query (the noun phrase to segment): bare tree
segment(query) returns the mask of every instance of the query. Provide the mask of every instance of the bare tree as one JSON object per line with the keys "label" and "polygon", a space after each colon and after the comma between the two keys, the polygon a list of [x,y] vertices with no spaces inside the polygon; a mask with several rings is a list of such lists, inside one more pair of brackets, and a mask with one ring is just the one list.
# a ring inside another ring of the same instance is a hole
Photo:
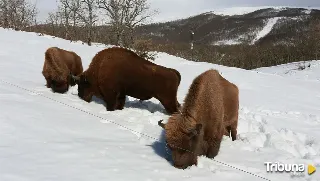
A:
{"label": "bare tree", "polygon": [[51,12],[51,14],[50,12],[46,21],[46,23],[50,25],[51,26],[50,29],[52,31],[51,34],[56,36],[58,33],[60,26],[61,19],[60,17],[60,13],[58,12]]}
{"label": "bare tree", "polygon": [[76,28],[79,24],[80,17],[79,14],[81,14],[81,3],[83,3],[82,0],[60,0],[58,7],[59,10],[58,11],[61,17],[65,31],[65,33],[64,37],[67,39],[71,39],[71,36],[74,37],[76,36]]}
{"label": "bare tree", "polygon": [[59,0],[62,2],[63,6],[67,8],[68,9],[68,13],[72,19],[74,28],[77,23],[78,19],[79,20],[81,21],[83,26],[85,26],[88,33],[87,34],[87,41],[88,45],[91,45],[93,34],[94,29],[93,31],[94,26],[98,19],[97,12],[98,7],[97,6],[97,0]]}
{"label": "bare tree", "polygon": [[81,0],[70,0],[72,1],[68,4],[70,4],[71,18],[73,30],[73,36],[77,36],[77,31],[76,27],[79,25],[79,21],[81,20],[78,14],[80,12],[81,8]]}
{"label": "bare tree", "polygon": [[[111,27],[112,25],[113,34],[115,34],[115,44],[125,46],[133,44],[133,32],[136,27],[144,22],[154,14],[155,12],[150,11],[150,7],[146,0],[98,0],[99,9],[103,9],[106,15],[110,21]],[[129,37],[129,42],[127,41]]]}
{"label": "bare tree", "polygon": [[65,39],[69,39],[69,34],[70,20],[69,22],[71,11],[68,4],[68,0],[60,0],[60,4],[58,6],[58,13],[60,14],[63,26],[64,26],[64,35]]}
{"label": "bare tree", "polygon": [[98,19],[97,12],[97,5],[96,0],[82,0],[82,4],[83,4],[82,8],[82,12],[79,16],[85,24],[85,26],[88,32],[88,36],[87,37],[88,41],[88,45],[90,46],[92,41],[94,24],[96,23]]}
{"label": "bare tree", "polygon": [[31,4],[25,0],[0,0],[0,14],[2,18],[1,19],[1,25],[6,28],[23,29],[33,24],[34,24],[36,17],[37,13],[38,13],[35,5]]}
{"label": "bare tree", "polygon": [[5,27],[3,28],[8,28],[9,26],[9,19],[8,4],[9,4],[7,0],[0,0],[0,14],[1,26]]}

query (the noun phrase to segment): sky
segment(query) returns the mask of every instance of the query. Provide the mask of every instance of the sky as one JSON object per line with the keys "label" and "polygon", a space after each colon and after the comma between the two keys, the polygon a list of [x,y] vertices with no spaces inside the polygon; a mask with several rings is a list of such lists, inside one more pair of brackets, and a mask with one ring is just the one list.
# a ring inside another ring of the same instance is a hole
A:
{"label": "sky", "polygon": [[[153,22],[166,21],[182,18],[210,11],[220,11],[221,9],[235,7],[245,7],[268,6],[278,6],[301,7],[320,7],[320,0],[149,0],[152,9],[159,11],[152,19]],[[32,2],[36,2],[39,10],[39,15],[38,19],[41,21],[46,20],[48,13],[53,11],[56,9],[58,0],[28,0]],[[237,11],[241,10],[241,8],[238,8]]]}

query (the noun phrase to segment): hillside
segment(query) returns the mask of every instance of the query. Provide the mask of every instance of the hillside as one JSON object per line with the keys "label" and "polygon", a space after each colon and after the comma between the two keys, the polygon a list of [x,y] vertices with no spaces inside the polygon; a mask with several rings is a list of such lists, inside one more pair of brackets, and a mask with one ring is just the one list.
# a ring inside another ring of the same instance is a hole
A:
{"label": "hillside", "polygon": [[316,9],[275,7],[269,7],[271,8],[266,8],[239,13],[215,12],[209,12],[183,19],[163,23],[159,23],[143,26],[138,29],[136,33],[138,37],[150,38],[159,43],[171,42],[178,43],[190,43],[190,30],[195,31],[195,43],[198,44],[214,45],[239,44],[243,43],[248,44],[252,44],[269,42],[278,44],[279,43],[288,43],[301,37],[310,27],[309,25],[312,20],[320,18],[320,10]]}
{"label": "hillside", "polygon": [[[320,179],[320,174],[299,176],[288,173],[276,174],[266,173],[264,161],[303,164],[313,164],[320,169],[320,81],[312,79],[299,79],[289,76],[285,77],[278,71],[278,75],[263,73],[205,63],[197,63],[163,53],[158,53],[155,63],[176,69],[181,73],[182,78],[178,93],[178,100],[182,103],[192,80],[201,73],[211,68],[217,69],[223,76],[238,86],[240,91],[240,101],[239,120],[237,140],[233,142],[228,138],[224,137],[219,155],[213,160],[200,156],[198,166],[193,166],[185,170],[175,169],[166,159],[171,153],[165,151],[163,130],[157,125],[157,121],[169,118],[164,113],[164,108],[155,98],[142,103],[128,96],[124,111],[107,112],[102,100],[86,103],[77,97],[77,87],[73,87],[65,94],[55,94],[45,87],[45,81],[41,74],[44,58],[44,53],[47,48],[54,46],[77,52],[82,58],[85,70],[94,55],[106,46],[102,45],[85,46],[78,42],[71,43],[65,40],[48,36],[38,36],[34,33],[17,32],[0,28],[0,126],[0,181],[87,181],[124,180],[169,181],[174,180],[197,181],[207,180],[232,181],[240,180],[253,181],[262,180],[283,181],[288,180],[315,181]],[[320,65],[316,60],[308,71],[318,71],[313,67]],[[263,68],[272,70],[277,68]]]}
{"label": "hillside", "polygon": [[[319,59],[320,51],[320,13],[319,9],[284,7],[250,7],[244,8],[239,7],[223,9],[219,11],[203,13],[199,15],[195,15],[188,18],[167,22],[150,24],[137,27],[133,33],[136,36],[131,36],[131,32],[127,32],[118,39],[117,34],[110,26],[95,26],[93,36],[88,39],[88,29],[84,27],[71,27],[67,33],[67,28],[60,24],[47,24],[30,27],[25,31],[37,32],[75,41],[80,40],[86,42],[90,41],[108,44],[118,44],[125,47],[130,47],[140,52],[153,51],[165,52],[171,55],[177,56],[182,58],[199,62],[207,62],[232,67],[236,67],[246,69],[254,69],[260,67],[265,67],[299,61]],[[195,31],[194,40],[194,48],[190,50],[191,35],[190,30]]]}

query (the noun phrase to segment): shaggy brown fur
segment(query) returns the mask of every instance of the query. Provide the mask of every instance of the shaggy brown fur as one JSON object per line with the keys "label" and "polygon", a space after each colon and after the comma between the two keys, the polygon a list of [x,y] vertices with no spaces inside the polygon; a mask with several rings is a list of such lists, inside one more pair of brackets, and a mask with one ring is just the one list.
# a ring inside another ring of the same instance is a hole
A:
{"label": "shaggy brown fur", "polygon": [[147,100],[154,97],[160,101],[169,114],[177,112],[180,105],[177,100],[177,90],[181,80],[180,73],[176,70],[158,65],[142,58],[133,52],[124,48],[114,47],[102,50],[95,55],[88,69],[82,73],[80,77],[72,76],[78,85],[78,95],[87,102],[91,101],[93,95],[102,99],[106,102],[108,111],[120,110],[124,107],[126,95],[142,100]]}
{"label": "shaggy brown fur", "polygon": [[221,82],[224,92],[223,96],[224,100],[224,110],[225,108],[224,115],[224,116],[225,135],[230,137],[230,133],[231,135],[232,141],[236,140],[238,121],[239,99],[239,92],[238,87],[234,84],[226,80]]}
{"label": "shaggy brown fur", "polygon": [[69,87],[69,85],[74,86],[75,84],[74,82],[70,82],[69,75],[70,73],[74,75],[78,75],[82,73],[83,72],[83,68],[81,58],[74,52],[64,50],[57,47],[51,47],[46,50],[45,55],[45,60],[42,73],[46,80],[46,85],[48,88],[52,88],[53,92],[63,93],[67,91]]}
{"label": "shaggy brown fur", "polygon": [[[225,79],[215,70],[211,69],[201,74],[193,80],[185,99],[184,103],[181,109],[182,110],[180,114],[175,114],[170,117],[167,124],[163,124],[161,119],[158,124],[166,130],[166,141],[168,146],[172,152],[172,157],[175,167],[184,169],[194,164],[197,165],[197,155],[205,155],[210,158],[213,158],[219,153],[220,145],[225,130],[224,123],[224,117],[229,118],[227,111],[236,111],[224,107],[229,106],[233,108],[238,107],[233,105],[238,103],[230,101],[228,100],[236,100],[237,94],[236,92],[229,91],[225,92],[226,89],[233,85]],[[234,114],[231,114],[232,119]],[[226,100],[229,103],[225,103]]]}

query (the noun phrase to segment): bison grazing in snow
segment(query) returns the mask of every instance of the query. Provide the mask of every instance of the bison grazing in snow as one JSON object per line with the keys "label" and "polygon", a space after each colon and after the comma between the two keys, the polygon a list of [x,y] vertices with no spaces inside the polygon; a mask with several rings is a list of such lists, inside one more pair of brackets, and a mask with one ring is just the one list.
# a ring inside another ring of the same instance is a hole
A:
{"label": "bison grazing in snow", "polygon": [[159,100],[169,114],[177,112],[180,105],[177,100],[177,92],[181,79],[180,73],[177,70],[161,66],[144,59],[128,49],[116,47],[113,47],[102,50],[95,55],[88,69],[79,76],[71,76],[78,85],[78,95],[87,102],[91,101],[93,95],[104,100],[108,111],[122,110],[125,104],[125,99],[127,95],[141,100],[147,100],[153,97]]}
{"label": "bison grazing in snow", "polygon": [[165,129],[165,137],[166,143],[172,152],[172,159],[175,167],[177,168],[184,169],[192,165],[197,165],[197,156],[204,155],[209,158],[213,158],[218,154],[222,138],[225,133],[225,129],[224,119],[226,118],[230,119],[228,125],[232,122],[231,126],[232,128],[232,135],[237,134],[233,130],[236,130],[236,125],[233,119],[237,119],[238,105],[238,90],[236,86],[225,79],[215,70],[211,69],[201,74],[193,80],[186,97],[180,113],[173,114],[169,119],[167,124],[162,123],[163,120],[159,120],[158,125]]}
{"label": "bison grazing in snow", "polygon": [[65,93],[68,89],[69,85],[74,86],[75,84],[69,76],[70,74],[77,75],[81,74],[83,72],[83,68],[81,59],[76,53],[69,51],[64,50],[56,47],[51,47],[46,50],[45,55],[45,60],[42,73],[46,80],[46,86],[51,89],[55,92],[61,93]]}

